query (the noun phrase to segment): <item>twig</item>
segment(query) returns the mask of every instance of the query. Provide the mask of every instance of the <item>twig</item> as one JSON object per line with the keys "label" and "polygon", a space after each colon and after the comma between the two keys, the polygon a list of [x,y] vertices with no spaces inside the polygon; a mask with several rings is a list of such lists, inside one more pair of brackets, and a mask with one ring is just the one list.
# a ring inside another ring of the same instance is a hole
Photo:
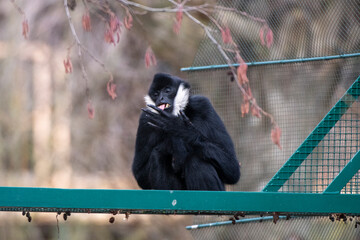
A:
{"label": "twig", "polygon": [[[236,69],[233,65],[231,60],[227,54],[226,53],[223,47],[215,38],[211,33],[211,29],[201,22],[187,11],[182,11],[194,22],[200,26],[204,29],[205,33],[209,38],[216,46],[218,50],[225,60],[230,69],[234,79],[237,79],[237,74]],[[258,110],[263,115],[269,118],[273,126],[277,126],[276,122],[274,120],[273,116],[262,109],[256,102],[253,96],[250,96],[246,91],[239,81],[235,81],[242,94],[249,100],[250,104]],[[264,23],[262,19],[253,17],[252,16],[247,14],[248,13],[241,12],[239,11],[241,14],[259,22],[260,22]],[[207,16],[210,20],[214,22],[217,27],[219,28],[221,27],[217,24],[217,21],[212,19],[206,12],[202,10],[203,11],[198,11],[200,12]],[[177,6],[181,4],[174,1],[174,0],[170,0],[168,1]],[[235,49],[238,49],[236,45],[232,40],[232,44]],[[228,11],[231,10],[227,8],[223,9]]]}
{"label": "twig", "polygon": [[[173,13],[178,11],[177,7],[175,8],[166,7],[162,8],[156,8],[150,7],[137,3],[131,1],[123,0],[115,0],[118,2],[124,5],[135,7],[141,9],[145,11],[152,12],[164,12]],[[184,11],[198,11],[200,7],[201,8],[206,8],[210,6],[207,4],[201,4],[203,5],[193,6],[184,6],[183,12]],[[175,4],[180,5],[184,3],[182,3],[178,4],[178,3]]]}
{"label": "twig", "polygon": [[80,62],[82,72],[82,76],[85,81],[85,88],[86,86],[85,92],[88,99],[88,100],[90,99],[88,83],[88,78],[85,67],[83,63],[82,56],[82,45],[79,39],[75,30],[75,28],[72,22],[72,20],[68,6],[67,1],[68,0],[64,0],[64,6],[65,10],[68,20],[71,31],[76,43],[78,47],[78,55]]}
{"label": "twig", "polygon": [[[183,12],[192,20],[192,21],[201,26],[204,30],[206,34],[209,38],[216,46],[220,53],[224,58],[226,62],[229,66],[232,73],[235,79],[237,78],[236,70],[227,54],[225,52],[223,48],[220,44],[211,33],[208,27],[201,22],[196,18],[186,11]],[[244,88],[236,81],[241,91],[244,95],[248,95],[247,94]],[[168,0],[174,4],[178,4],[175,1],[171,0]]]}
{"label": "twig", "polygon": [[[215,37],[213,33],[219,33],[219,31],[223,29],[215,17],[209,15],[210,11],[231,11],[267,26],[266,20],[255,17],[245,12],[240,11],[236,9],[207,4],[207,3],[195,6],[186,6],[188,0],[179,1],[171,0],[167,1],[175,6],[171,7],[165,7],[161,8],[151,7],[127,0],[116,0],[122,8],[128,11],[135,11],[131,8],[140,9],[146,12],[161,12],[174,13],[179,11],[179,9],[188,16],[188,18],[203,29],[206,35],[216,47],[230,69],[234,79],[238,79],[237,68],[233,66],[233,62],[229,57],[227,52],[232,52],[239,53],[239,50],[235,42],[231,40],[230,44],[231,48],[225,48]],[[82,51],[84,51],[110,75],[110,81],[112,81],[113,77],[111,73],[102,62],[93,55],[86,47],[82,45],[77,35],[73,24],[71,18],[69,10],[67,6],[67,0],[64,0],[64,5],[68,19],[72,34],[78,47],[78,53],[82,71],[86,84],[86,91],[88,98],[88,79],[82,59]],[[237,80],[237,85],[245,99],[259,112],[263,115],[269,118],[273,126],[276,126],[273,116],[265,111],[257,104],[255,99],[251,94],[247,92],[249,86],[247,83],[244,87],[241,82]],[[191,14],[192,11],[200,13],[204,15],[213,23],[214,23],[217,29],[212,28],[207,26]],[[99,10],[109,14],[113,13],[106,1],[87,0],[98,6]]]}
{"label": "twig", "polygon": [[78,55],[80,62],[82,73],[83,78],[85,81],[86,90],[86,95],[88,99],[88,101],[90,101],[90,97],[88,83],[88,78],[86,70],[83,61],[82,56],[82,52],[84,51],[96,62],[103,68],[105,72],[109,74],[110,78],[110,81],[113,81],[113,76],[111,72],[107,69],[104,63],[103,63],[97,58],[81,43],[77,34],[74,26],[72,20],[69,9],[68,10],[67,0],[64,0],[64,5],[69,24],[73,37],[78,48]]}
{"label": "twig", "polygon": [[219,10],[233,12],[237,13],[250,19],[254,21],[259,22],[263,24],[264,24],[268,25],[267,24],[266,20],[261,18],[255,17],[247,13],[233,8],[229,8],[217,5],[213,8],[216,10]]}
{"label": "twig", "polygon": [[16,4],[15,0],[10,0],[15,8],[16,8],[19,13],[25,17],[25,14],[23,10]]}
{"label": "twig", "polygon": [[102,62],[97,58],[93,55],[89,49],[82,45],[82,49],[96,62],[102,67],[107,74],[109,74],[110,78],[110,81],[113,81],[113,77],[112,73],[108,70],[103,62]]}

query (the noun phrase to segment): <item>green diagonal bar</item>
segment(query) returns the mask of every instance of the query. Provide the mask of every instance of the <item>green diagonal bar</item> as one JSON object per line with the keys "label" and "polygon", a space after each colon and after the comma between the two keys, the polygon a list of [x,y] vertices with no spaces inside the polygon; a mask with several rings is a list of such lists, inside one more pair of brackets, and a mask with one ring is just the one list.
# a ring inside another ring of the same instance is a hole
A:
{"label": "green diagonal bar", "polygon": [[325,190],[324,193],[339,193],[358,171],[360,168],[360,151],[358,151],[354,156],[342,170],[339,174],[328,186]]}
{"label": "green diagonal bar", "polygon": [[279,190],[283,185],[291,176],[298,168],[307,157],[320,142],[325,136],[334,126],[351,106],[355,100],[359,97],[360,93],[360,75],[352,85],[347,91],[344,95],[334,106],[316,127],[305,140],[295,152],[269,182],[262,191],[267,192],[275,192]]}

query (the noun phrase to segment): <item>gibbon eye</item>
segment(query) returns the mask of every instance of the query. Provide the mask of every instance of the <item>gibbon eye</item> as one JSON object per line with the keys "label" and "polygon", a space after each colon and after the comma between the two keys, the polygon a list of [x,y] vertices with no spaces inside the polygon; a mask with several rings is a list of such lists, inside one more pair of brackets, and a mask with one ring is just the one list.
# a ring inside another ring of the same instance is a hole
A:
{"label": "gibbon eye", "polygon": [[170,93],[171,91],[172,90],[168,87],[165,89],[165,93]]}

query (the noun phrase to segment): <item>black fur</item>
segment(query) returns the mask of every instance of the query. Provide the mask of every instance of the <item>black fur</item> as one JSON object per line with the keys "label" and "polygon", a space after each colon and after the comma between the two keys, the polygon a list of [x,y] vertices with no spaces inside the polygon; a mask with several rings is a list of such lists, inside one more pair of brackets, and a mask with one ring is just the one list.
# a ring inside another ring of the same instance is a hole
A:
{"label": "black fur", "polygon": [[[144,189],[191,190],[225,190],[224,184],[234,184],[240,179],[240,168],[236,156],[231,138],[227,132],[223,123],[206,97],[200,96],[190,96],[186,108],[182,110],[178,116],[173,115],[170,111],[163,111],[155,106],[147,106],[150,108],[144,109],[140,117],[136,143],[135,155],[132,170],[135,177],[140,187]],[[160,102],[151,95],[156,91],[162,91],[167,84],[174,85],[178,88],[182,83],[186,88],[190,88],[189,84],[179,78],[165,74],[156,74],[154,80],[148,94],[154,102]],[[162,82],[160,90],[154,86],[159,86],[159,81]]]}

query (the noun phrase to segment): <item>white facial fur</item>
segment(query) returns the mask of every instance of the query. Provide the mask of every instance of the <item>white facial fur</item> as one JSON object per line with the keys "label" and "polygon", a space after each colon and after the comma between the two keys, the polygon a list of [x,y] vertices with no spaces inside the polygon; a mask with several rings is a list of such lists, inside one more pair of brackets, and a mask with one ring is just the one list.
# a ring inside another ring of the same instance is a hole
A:
{"label": "white facial fur", "polygon": [[184,110],[188,103],[189,95],[189,89],[184,87],[184,85],[182,84],[180,84],[176,96],[174,100],[173,113],[173,115],[178,116],[180,113],[180,111]]}
{"label": "white facial fur", "polygon": [[[152,105],[156,106],[155,102],[153,101],[149,95],[146,95],[144,98],[146,105]],[[158,112],[153,109],[149,107],[147,108],[149,109],[155,113],[156,113]]]}
{"label": "white facial fur", "polygon": [[[176,116],[180,115],[180,111],[184,110],[188,103],[189,95],[189,89],[184,87],[183,83],[182,85],[181,83],[176,94],[174,101],[173,110],[172,114]],[[146,95],[144,98],[146,105],[155,105],[155,102],[151,99],[149,95]],[[148,108],[152,111],[156,113],[157,113],[154,109],[150,108]]]}

